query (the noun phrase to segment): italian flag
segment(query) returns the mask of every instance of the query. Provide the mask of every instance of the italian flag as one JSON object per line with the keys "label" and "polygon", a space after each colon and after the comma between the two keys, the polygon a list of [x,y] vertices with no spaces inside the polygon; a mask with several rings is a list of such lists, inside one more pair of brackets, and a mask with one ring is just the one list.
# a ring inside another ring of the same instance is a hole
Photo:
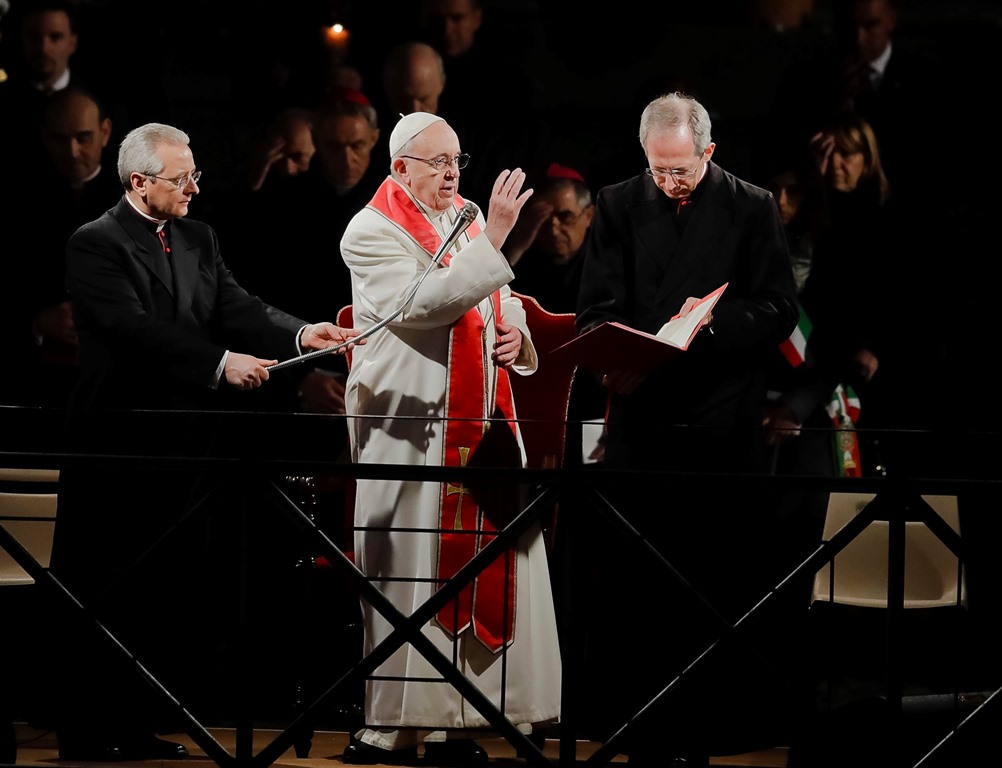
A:
{"label": "italian flag", "polygon": [[780,343],[780,350],[793,367],[798,367],[807,361],[807,346],[813,327],[802,306],[800,306],[798,324],[788,339]]}
{"label": "italian flag", "polygon": [[840,383],[833,392],[826,409],[835,426],[836,460],[838,475],[846,477],[861,477],[860,447],[855,427],[860,411],[860,401],[851,386],[844,386]]}
{"label": "italian flag", "polygon": [[[860,411],[860,401],[853,388],[839,383],[831,395],[826,410],[834,425],[836,471],[839,476],[850,477],[861,477],[860,447],[855,427]],[[797,326],[788,339],[779,345],[780,350],[791,366],[798,367],[808,363],[808,344],[813,327],[802,306],[799,306],[799,317]]]}
{"label": "italian flag", "polygon": [[833,392],[826,409],[830,417],[839,425],[847,419],[854,425],[858,419],[860,411],[860,401],[852,387],[838,384]]}

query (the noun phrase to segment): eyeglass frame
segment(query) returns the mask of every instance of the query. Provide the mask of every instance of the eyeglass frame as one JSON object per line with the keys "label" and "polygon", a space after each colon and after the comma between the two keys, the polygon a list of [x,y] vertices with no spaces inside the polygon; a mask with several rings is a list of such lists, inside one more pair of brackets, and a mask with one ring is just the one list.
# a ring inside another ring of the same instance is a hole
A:
{"label": "eyeglass frame", "polygon": [[656,180],[660,178],[671,177],[675,184],[690,181],[694,179],[701,163],[706,159],[706,149],[699,154],[699,158],[694,168],[681,173],[677,173],[673,170],[669,169],[657,169],[649,167],[645,168],[644,172]]}
{"label": "eyeglass frame", "polygon": [[576,213],[570,210],[560,211],[555,210],[549,215],[548,220],[556,219],[560,226],[569,227],[574,226],[581,218],[589,206],[587,206]]}
{"label": "eyeglass frame", "polygon": [[417,160],[425,163],[432,167],[439,173],[444,172],[446,168],[454,166],[458,170],[464,169],[469,163],[471,156],[469,153],[460,153],[451,158],[439,157],[432,159],[427,159],[414,156],[404,155],[398,157],[409,159]]}
{"label": "eyeglass frame", "polygon": [[196,170],[182,177],[172,178],[163,177],[153,174],[142,174],[146,177],[172,183],[176,186],[178,190],[184,190],[189,184],[193,182],[197,185],[202,175],[202,171]]}

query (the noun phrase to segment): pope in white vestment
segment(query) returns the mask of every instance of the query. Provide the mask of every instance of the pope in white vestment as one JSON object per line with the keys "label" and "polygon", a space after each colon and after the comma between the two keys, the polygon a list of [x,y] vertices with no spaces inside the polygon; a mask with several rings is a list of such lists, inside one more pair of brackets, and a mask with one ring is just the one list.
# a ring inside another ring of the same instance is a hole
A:
{"label": "pope in white vestment", "polygon": [[[523,203],[513,204],[525,174],[504,172],[496,185],[487,219],[481,212],[440,264],[428,270],[438,247],[452,229],[462,203],[457,191],[461,159],[455,134],[442,119],[418,112],[401,119],[391,139],[392,172],[370,204],[349,223],[341,242],[341,254],[351,271],[354,327],[364,332],[404,308],[394,319],[352,350],[346,397],[352,458],[356,463],[442,466],[464,463],[451,453],[449,432],[457,422],[449,420],[473,391],[482,420],[513,409],[507,375],[531,375],[537,363],[523,307],[506,286],[514,275],[499,247]],[[536,523],[519,539],[504,578],[511,576],[512,615],[487,604],[508,620],[497,638],[472,607],[472,614],[451,625],[445,610],[423,628],[424,635],[523,733],[533,724],[554,723],[560,714],[561,665],[545,543]],[[450,492],[458,489],[438,481],[358,480],[355,504],[355,563],[404,615],[409,615],[437,591],[444,556],[438,529],[459,516]],[[378,667],[366,686],[364,743],[390,751],[450,737],[472,738],[465,729],[488,729],[490,723],[409,643]],[[366,655],[392,631],[391,625],[362,599]],[[517,337],[522,342],[510,344],[511,359],[492,360],[496,341]],[[477,584],[469,604],[495,602],[488,587]],[[523,463],[526,456],[515,422],[511,422]],[[445,136],[444,152],[434,152]],[[491,223],[495,205],[499,223]],[[461,328],[473,328],[460,338]]]}

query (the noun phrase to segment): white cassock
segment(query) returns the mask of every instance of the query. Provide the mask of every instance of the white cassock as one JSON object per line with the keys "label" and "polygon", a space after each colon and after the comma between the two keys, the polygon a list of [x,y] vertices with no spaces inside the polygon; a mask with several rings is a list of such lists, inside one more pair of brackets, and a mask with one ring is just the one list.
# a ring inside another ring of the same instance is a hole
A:
{"label": "white cassock", "polygon": [[[448,265],[435,268],[425,278],[402,315],[353,350],[346,396],[352,459],[357,463],[442,466],[451,325],[473,307],[479,307],[487,327],[486,339],[495,340],[495,319],[489,295],[500,290],[502,321],[520,328],[524,338],[513,374],[531,374],[538,364],[522,306],[506,286],[513,276],[507,261],[482,232],[485,222],[478,213],[479,234],[468,240],[473,227],[460,239]],[[514,639],[503,652],[492,653],[468,629],[458,635],[456,665],[515,726],[556,721],[560,711],[561,664],[545,543],[538,523],[518,540]],[[395,730],[404,727],[434,731],[490,727],[488,721],[447,682],[420,682],[412,678],[442,678],[418,650],[405,643],[373,674],[411,680],[368,680],[365,690],[366,742],[390,750],[417,743],[416,732]],[[405,230],[368,206],[354,217],[341,240],[342,256],[351,271],[354,327],[364,331],[394,313],[410,295],[432,258]],[[404,615],[409,615],[435,592],[439,539],[436,533],[358,530],[354,538],[356,564]],[[436,530],[440,525],[441,482],[358,480],[354,519],[357,527]],[[391,632],[392,626],[362,599],[366,655]],[[454,655],[453,639],[434,621],[425,624],[423,632],[449,660]],[[432,221],[441,236],[449,232],[457,213],[451,209]],[[392,581],[397,577],[424,579],[420,581]],[[469,365],[482,366],[483,360],[469,360]],[[502,670],[505,690],[502,707]]]}

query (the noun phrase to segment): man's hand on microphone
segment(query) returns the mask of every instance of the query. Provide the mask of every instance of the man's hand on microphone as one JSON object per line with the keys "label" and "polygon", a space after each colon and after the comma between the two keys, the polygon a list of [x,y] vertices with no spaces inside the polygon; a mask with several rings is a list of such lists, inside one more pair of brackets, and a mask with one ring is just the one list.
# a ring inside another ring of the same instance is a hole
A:
{"label": "man's hand on microphone", "polygon": [[[300,337],[301,346],[308,349],[325,349],[354,338],[360,334],[359,330],[348,328],[342,328],[329,322],[307,325],[303,330]],[[356,344],[352,343],[337,351],[337,354],[343,354],[349,349],[353,348]],[[366,339],[356,342],[360,345],[365,344]]]}
{"label": "man's hand on microphone", "polygon": [[259,387],[270,377],[266,366],[274,365],[278,361],[258,358],[251,355],[231,352],[227,355],[224,370],[225,380],[231,385],[240,390],[247,390]]}
{"label": "man's hand on microphone", "polygon": [[503,170],[495,182],[489,202],[485,233],[496,250],[500,251],[516,221],[524,204],[533,193],[532,188],[522,191],[526,176],[520,167],[513,171]]}

